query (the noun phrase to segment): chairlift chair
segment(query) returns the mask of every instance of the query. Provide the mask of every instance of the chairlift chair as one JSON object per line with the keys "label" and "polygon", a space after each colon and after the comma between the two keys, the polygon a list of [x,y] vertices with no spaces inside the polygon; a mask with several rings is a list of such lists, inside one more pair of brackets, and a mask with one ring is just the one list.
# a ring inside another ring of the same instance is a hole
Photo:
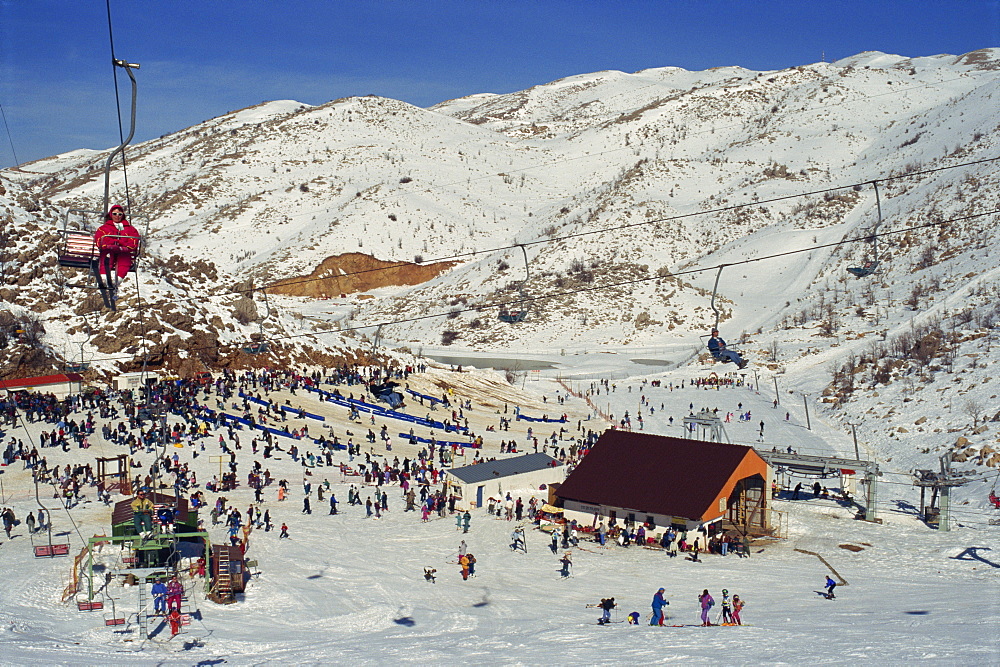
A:
{"label": "chairlift chair", "polygon": [[847,267],[847,271],[858,278],[866,277],[876,272],[879,266],[877,240],[878,238],[877,233],[878,229],[882,223],[882,215],[880,201],[880,196],[877,181],[871,181],[876,195],[877,216],[877,220],[871,231],[872,253],[872,259],[865,262],[859,267]]}
{"label": "chairlift chair", "polygon": [[503,322],[510,323],[519,323],[524,321],[528,314],[531,300],[524,287],[530,279],[529,266],[525,247],[522,243],[520,246],[523,254],[525,265],[525,278],[518,287],[519,297],[514,308],[509,308],[506,304],[501,307],[498,315],[498,319]]}
{"label": "chairlift chair", "polygon": [[271,311],[265,288],[260,290],[263,297],[265,308],[265,312],[264,316],[258,319],[259,332],[250,335],[251,343],[242,348],[245,353],[250,354],[260,354],[265,352],[269,349],[269,345],[265,340],[265,334],[263,324],[271,315]]}

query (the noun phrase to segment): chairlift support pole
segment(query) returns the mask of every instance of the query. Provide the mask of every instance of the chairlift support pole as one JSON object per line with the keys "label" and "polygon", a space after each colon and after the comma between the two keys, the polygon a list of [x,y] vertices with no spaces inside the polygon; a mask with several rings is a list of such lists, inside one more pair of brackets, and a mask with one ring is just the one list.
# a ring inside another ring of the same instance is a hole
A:
{"label": "chairlift support pole", "polygon": [[105,177],[103,207],[102,212],[106,213],[109,208],[110,174],[111,165],[114,159],[119,153],[123,152],[134,136],[136,111],[137,83],[132,70],[141,68],[138,63],[128,63],[127,61],[119,59],[113,59],[113,66],[125,69],[131,81],[131,115],[130,130],[128,136],[124,139],[123,143],[114,150],[109,156],[105,165]]}
{"label": "chairlift support pole", "polygon": [[882,221],[882,214],[880,200],[880,195],[877,180],[873,180],[872,183],[876,196],[877,220],[872,232],[873,260],[877,265],[879,259],[878,252],[877,241],[878,237],[877,233]]}
{"label": "chairlift support pole", "polygon": [[723,270],[729,264],[723,264],[718,267],[718,271],[715,279],[710,305],[715,315],[715,321],[713,329],[718,329],[720,321],[720,315],[715,303],[719,281]]}

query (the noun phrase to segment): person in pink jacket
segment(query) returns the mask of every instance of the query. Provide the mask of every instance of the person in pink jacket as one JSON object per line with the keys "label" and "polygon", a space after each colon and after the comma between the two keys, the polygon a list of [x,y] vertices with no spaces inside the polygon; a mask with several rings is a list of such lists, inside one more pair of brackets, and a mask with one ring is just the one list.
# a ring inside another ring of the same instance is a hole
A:
{"label": "person in pink jacket", "polygon": [[167,607],[169,611],[175,609],[180,610],[182,596],[184,591],[183,586],[178,580],[176,576],[173,576],[167,586]]}
{"label": "person in pink jacket", "polygon": [[94,240],[99,252],[98,269],[101,274],[105,275],[110,286],[117,286],[128,272],[139,249],[139,234],[135,227],[126,219],[124,209],[116,204],[109,209],[104,222],[95,233]]}
{"label": "person in pink jacket", "polygon": [[708,626],[712,625],[709,619],[710,610],[713,605],[714,607],[715,601],[706,588],[698,598],[701,606],[701,612],[702,626]]}

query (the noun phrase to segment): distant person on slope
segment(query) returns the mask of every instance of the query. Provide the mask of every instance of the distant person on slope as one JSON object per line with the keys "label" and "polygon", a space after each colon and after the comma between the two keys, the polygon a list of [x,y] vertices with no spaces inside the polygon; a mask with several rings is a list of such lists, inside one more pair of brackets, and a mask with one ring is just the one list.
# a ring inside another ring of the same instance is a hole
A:
{"label": "distant person on slope", "polygon": [[726,349],[726,342],[720,337],[717,329],[712,329],[711,333],[711,337],[708,343],[708,348],[713,358],[724,363],[729,362],[733,362],[741,369],[747,365],[746,361],[742,359],[738,353],[734,351]]}

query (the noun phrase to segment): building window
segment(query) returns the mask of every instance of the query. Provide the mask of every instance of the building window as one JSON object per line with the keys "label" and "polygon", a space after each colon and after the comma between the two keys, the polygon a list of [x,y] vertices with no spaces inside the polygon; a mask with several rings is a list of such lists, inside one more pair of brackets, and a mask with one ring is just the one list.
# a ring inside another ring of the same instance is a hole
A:
{"label": "building window", "polygon": [[720,513],[724,513],[726,511],[727,507],[727,497],[721,497],[719,503],[719,511]]}

